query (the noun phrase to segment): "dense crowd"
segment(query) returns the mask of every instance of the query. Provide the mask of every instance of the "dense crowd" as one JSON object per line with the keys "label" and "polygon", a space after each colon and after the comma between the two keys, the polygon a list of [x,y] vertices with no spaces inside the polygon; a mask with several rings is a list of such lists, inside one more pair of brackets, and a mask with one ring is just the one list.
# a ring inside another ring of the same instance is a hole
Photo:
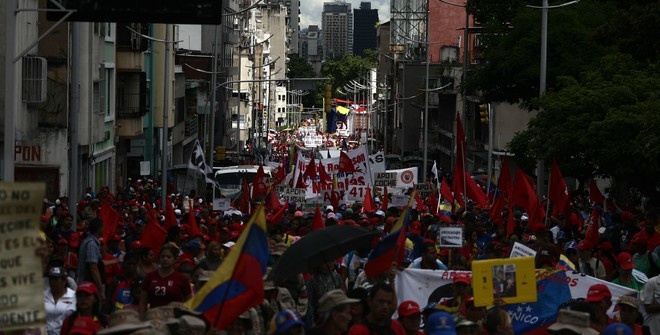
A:
{"label": "dense crowd", "polygon": [[[513,334],[512,320],[497,298],[490,308],[475,306],[471,288],[471,279],[467,272],[453,277],[452,294],[424,307],[413,301],[398,301],[394,286],[397,272],[410,268],[437,270],[470,270],[473,260],[507,258],[515,241],[537,250],[536,268],[554,269],[569,263],[572,270],[639,291],[639,296],[624,296],[614,301],[606,285],[591,287],[586,296],[566,302],[553,325],[537,330],[539,334],[660,334],[660,223],[657,210],[638,202],[592,204],[587,197],[574,197],[570,215],[549,218],[541,225],[529,225],[526,214],[517,210],[513,214],[513,233],[507,234],[506,223],[495,225],[484,208],[469,204],[446,219],[429,208],[414,210],[407,235],[404,261],[400,264],[393,263],[391,270],[371,278],[363,272],[369,254],[379,240],[358,247],[340,259],[320,264],[311,271],[277,283],[264,278],[265,299],[263,303],[244,312],[221,332],[229,334],[323,334],[376,335]],[[113,193],[106,187],[95,193],[89,188],[74,213],[70,211],[67,198],[45,203],[41,223],[48,251],[44,258],[44,296],[47,334],[80,334],[215,333],[214,322],[186,308],[183,304],[196,294],[231,251],[250,216],[237,210],[213,211],[210,197],[191,192],[187,195],[170,194],[176,223],[167,230],[166,243],[157,251],[141,243],[150,208],[160,209],[159,185],[150,179],[130,181],[126,188]],[[269,268],[275,264],[287,248],[312,230],[313,213],[305,213],[293,203],[285,203],[285,216],[278,222],[272,222],[273,212],[268,215]],[[360,202],[349,206],[323,206],[324,225],[355,225],[377,232],[382,236],[390,232],[400,215],[402,208],[389,207],[365,213]],[[444,225],[463,226],[464,243],[461,248],[451,250],[438,247],[437,230]],[[99,214],[101,206],[110,206],[121,216],[115,231],[104,234],[105,225]],[[597,242],[584,236],[591,224],[599,224]],[[167,211],[157,209],[156,220],[165,227]],[[200,230],[191,234],[191,217]],[[606,312],[616,305],[614,317]],[[598,213],[598,221],[594,223],[592,213]]]}

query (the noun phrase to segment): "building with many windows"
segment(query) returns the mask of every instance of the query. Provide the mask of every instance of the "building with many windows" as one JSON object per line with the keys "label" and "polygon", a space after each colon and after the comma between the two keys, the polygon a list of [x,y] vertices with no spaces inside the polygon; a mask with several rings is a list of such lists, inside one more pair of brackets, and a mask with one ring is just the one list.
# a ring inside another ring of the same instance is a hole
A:
{"label": "building with many windows", "polygon": [[353,36],[353,54],[357,55],[361,55],[364,50],[376,50],[377,42],[377,36],[376,29],[379,20],[378,13],[378,9],[371,9],[371,2],[360,2],[360,9],[354,9],[353,12],[354,23]]}
{"label": "building with many windows", "polygon": [[323,55],[325,60],[336,58],[346,54],[353,55],[353,14],[351,10],[351,4],[339,1],[334,2],[325,2],[323,7],[322,18],[323,40],[324,38],[323,49]]}

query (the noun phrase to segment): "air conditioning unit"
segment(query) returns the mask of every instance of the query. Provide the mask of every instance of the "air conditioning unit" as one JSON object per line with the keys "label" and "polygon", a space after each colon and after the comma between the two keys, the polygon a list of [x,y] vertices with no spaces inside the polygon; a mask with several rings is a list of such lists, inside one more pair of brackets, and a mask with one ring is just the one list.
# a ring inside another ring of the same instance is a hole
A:
{"label": "air conditioning unit", "polygon": [[47,62],[45,58],[39,57],[25,56],[27,57],[23,57],[22,66],[22,101],[28,103],[38,103],[45,102],[47,98]]}

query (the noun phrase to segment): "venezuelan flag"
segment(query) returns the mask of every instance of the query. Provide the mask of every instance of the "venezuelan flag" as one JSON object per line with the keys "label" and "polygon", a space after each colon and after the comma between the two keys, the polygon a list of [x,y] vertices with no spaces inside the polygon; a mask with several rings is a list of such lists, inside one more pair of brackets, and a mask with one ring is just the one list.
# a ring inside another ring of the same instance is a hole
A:
{"label": "venezuelan flag", "polygon": [[414,194],[407,207],[401,214],[396,223],[392,229],[392,233],[386,235],[380,240],[369,255],[365,268],[366,277],[373,278],[389,270],[393,262],[402,263],[405,252],[406,234],[411,220],[410,209],[414,200]]}
{"label": "venezuelan flag", "polygon": [[246,227],[239,237],[235,246],[210,279],[190,301],[186,302],[186,306],[192,310],[203,313],[207,320],[213,324],[216,329],[222,330],[241,314],[248,309],[261,303],[264,298],[264,288],[263,277],[266,270],[269,253],[267,242],[267,235],[266,218],[264,208],[261,204],[252,216]]}

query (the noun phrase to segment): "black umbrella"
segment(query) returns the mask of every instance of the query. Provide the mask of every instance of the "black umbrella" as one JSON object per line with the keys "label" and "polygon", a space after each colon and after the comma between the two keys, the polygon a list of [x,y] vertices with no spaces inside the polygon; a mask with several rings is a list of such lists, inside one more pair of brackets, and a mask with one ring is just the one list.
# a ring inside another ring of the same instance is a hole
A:
{"label": "black umbrella", "polygon": [[293,244],[283,253],[270,272],[268,279],[277,282],[283,281],[294,275],[304,272],[308,272],[325,262],[339,258],[363,245],[371,242],[378,234],[378,232],[359,227],[340,225],[334,225],[309,233]]}

